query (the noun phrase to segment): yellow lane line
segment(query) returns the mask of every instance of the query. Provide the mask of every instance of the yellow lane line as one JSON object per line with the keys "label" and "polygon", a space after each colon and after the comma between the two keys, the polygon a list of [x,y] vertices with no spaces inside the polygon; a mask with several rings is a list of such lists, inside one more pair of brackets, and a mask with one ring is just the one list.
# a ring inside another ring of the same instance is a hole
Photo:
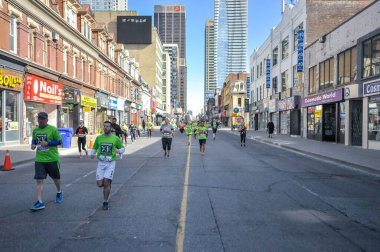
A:
{"label": "yellow lane line", "polygon": [[187,211],[187,207],[188,189],[189,174],[190,164],[190,157],[191,149],[189,145],[188,149],[186,166],[185,171],[184,185],[182,197],[181,207],[179,223],[177,230],[176,241],[176,252],[183,252],[183,247],[185,235],[186,215]]}

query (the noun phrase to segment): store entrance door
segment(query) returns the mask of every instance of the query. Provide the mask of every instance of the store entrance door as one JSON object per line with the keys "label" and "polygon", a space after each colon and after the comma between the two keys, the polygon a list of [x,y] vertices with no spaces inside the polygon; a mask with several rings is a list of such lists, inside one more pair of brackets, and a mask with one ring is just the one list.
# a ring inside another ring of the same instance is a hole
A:
{"label": "store entrance door", "polygon": [[351,129],[350,127],[351,134],[351,144],[354,146],[362,146],[362,120],[363,116],[362,107],[363,105],[361,100],[353,100],[351,104]]}
{"label": "store entrance door", "polygon": [[327,104],[323,106],[323,125],[322,140],[325,141],[335,142],[336,140],[336,105],[335,103],[333,104]]}

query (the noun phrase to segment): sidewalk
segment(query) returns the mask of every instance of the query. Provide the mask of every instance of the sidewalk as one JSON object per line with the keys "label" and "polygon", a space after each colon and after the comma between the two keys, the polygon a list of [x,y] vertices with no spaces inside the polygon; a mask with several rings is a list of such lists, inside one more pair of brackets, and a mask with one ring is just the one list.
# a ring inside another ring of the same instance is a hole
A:
{"label": "sidewalk", "polygon": [[[323,159],[337,162],[374,173],[380,173],[380,150],[369,150],[354,146],[345,146],[347,145],[328,142],[324,142],[286,135],[278,135],[280,134],[273,135],[273,138],[268,138],[267,132],[263,131],[251,131],[253,130],[247,132],[247,139],[251,139],[256,141],[274,145],[289,149]],[[240,134],[236,131],[232,131],[225,127],[223,130],[235,134]]]}
{"label": "sidewalk", "polygon": [[[6,150],[9,150],[12,163],[13,167],[14,166],[32,161],[35,159],[35,151],[31,150],[31,145],[29,144],[18,144],[20,145],[2,146],[0,148],[0,171],[3,167],[3,165],[6,153]],[[71,148],[62,148],[60,147],[58,148],[60,156],[64,156],[78,154],[77,136],[73,136],[72,141]],[[94,142],[96,135],[88,135],[87,138],[87,145],[89,144],[91,137]]]}

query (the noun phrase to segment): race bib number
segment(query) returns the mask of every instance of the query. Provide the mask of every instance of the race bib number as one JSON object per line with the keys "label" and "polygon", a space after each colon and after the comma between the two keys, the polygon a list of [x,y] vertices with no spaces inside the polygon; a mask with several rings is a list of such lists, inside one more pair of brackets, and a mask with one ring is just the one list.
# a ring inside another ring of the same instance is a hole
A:
{"label": "race bib number", "polygon": [[47,146],[43,146],[40,144],[44,141],[48,142],[47,141],[47,134],[37,134],[36,136],[37,144],[38,148],[37,146],[37,151],[41,152],[46,151],[50,148]]}
{"label": "race bib number", "polygon": [[112,161],[112,154],[113,144],[111,143],[101,143],[100,148],[100,153],[99,160],[104,161]]}
{"label": "race bib number", "polygon": [[101,155],[99,157],[100,162],[101,161],[111,162],[112,161],[112,157],[111,156],[107,156]]}
{"label": "race bib number", "polygon": [[165,132],[163,134],[164,137],[171,137],[171,133]]}

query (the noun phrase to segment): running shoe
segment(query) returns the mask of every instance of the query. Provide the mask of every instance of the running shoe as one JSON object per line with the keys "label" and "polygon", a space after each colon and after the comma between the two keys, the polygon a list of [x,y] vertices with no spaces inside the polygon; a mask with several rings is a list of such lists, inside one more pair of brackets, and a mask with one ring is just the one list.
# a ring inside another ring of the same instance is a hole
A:
{"label": "running shoe", "polygon": [[86,149],[86,156],[88,156],[88,151]]}
{"label": "running shoe", "polygon": [[55,202],[57,203],[61,203],[63,198],[63,192],[62,191],[58,193],[57,192]]}
{"label": "running shoe", "polygon": [[31,208],[32,211],[36,211],[41,210],[45,208],[45,204],[42,202],[37,201]]}
{"label": "running shoe", "polygon": [[103,202],[102,210],[103,209],[104,210],[108,210],[108,202]]}

